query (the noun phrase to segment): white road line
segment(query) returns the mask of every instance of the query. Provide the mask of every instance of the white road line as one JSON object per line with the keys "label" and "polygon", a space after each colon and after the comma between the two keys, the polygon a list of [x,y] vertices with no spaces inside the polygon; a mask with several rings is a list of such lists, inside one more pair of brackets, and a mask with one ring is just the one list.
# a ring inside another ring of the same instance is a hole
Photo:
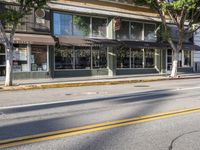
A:
{"label": "white road line", "polygon": [[[165,93],[164,89],[160,91],[159,90],[159,94],[158,91],[152,92],[142,92],[139,94],[135,93],[137,94],[129,94],[117,95],[122,98],[117,98],[117,96],[100,97],[96,98],[84,99],[66,100],[62,101],[46,102],[42,103],[30,104],[18,105],[10,106],[0,107],[0,110],[10,109],[25,108],[27,107],[42,106],[54,104],[59,104],[66,103],[64,104],[68,103],[81,101],[90,100],[106,99],[115,98],[115,100],[122,100],[127,99],[133,97],[138,97],[142,95],[143,96],[147,95],[149,96]],[[166,91],[183,91],[187,90],[200,89],[200,87],[193,87],[189,88],[181,88],[170,90],[171,89],[166,89]],[[124,96],[126,97],[123,97]]]}

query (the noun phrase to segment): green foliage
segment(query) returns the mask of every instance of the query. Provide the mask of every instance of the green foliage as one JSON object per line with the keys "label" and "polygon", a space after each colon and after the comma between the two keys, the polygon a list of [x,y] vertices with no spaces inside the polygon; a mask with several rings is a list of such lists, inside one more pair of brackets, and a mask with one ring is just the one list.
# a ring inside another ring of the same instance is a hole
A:
{"label": "green foliage", "polygon": [[45,5],[49,0],[17,0],[13,3],[10,3],[6,1],[8,0],[1,0],[0,4],[4,6],[3,10],[0,10],[0,20],[4,22],[4,24],[8,24],[13,25],[15,23],[17,23],[18,24],[20,20],[21,19],[27,15],[29,15],[33,9],[36,9],[44,7]]}
{"label": "green foliage", "polygon": [[81,31],[83,32],[81,33],[85,36],[88,36],[90,32],[90,27],[89,26],[90,22],[90,18],[87,17],[75,16],[73,18],[73,24],[76,25],[77,28]]}
{"label": "green foliage", "polygon": [[[199,11],[200,5],[200,0],[143,0],[149,7],[154,9],[159,15],[162,21],[163,28],[163,33],[161,32],[163,39],[167,39],[172,38],[173,35],[170,34],[170,29],[168,28],[168,24],[169,22],[175,25],[178,29],[180,37],[180,41],[185,38],[183,36],[190,35],[188,34],[192,35],[197,29],[198,28],[194,28],[194,24],[196,24],[200,23],[200,9]],[[136,0],[137,3],[141,3],[142,0]]]}

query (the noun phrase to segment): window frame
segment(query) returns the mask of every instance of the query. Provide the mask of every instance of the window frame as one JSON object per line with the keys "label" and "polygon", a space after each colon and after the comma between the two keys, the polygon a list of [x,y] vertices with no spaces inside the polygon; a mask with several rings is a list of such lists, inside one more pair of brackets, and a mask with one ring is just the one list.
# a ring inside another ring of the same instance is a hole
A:
{"label": "window frame", "polygon": [[[122,18],[121,22],[124,21],[129,22],[129,30],[128,28],[129,32],[127,33],[129,33],[128,37],[130,37],[126,40],[131,40],[136,41],[130,38],[131,36],[131,23],[141,23],[143,27],[142,28],[142,40],[140,41],[145,41],[145,28],[145,24],[148,25],[148,24],[156,26],[155,27],[155,32],[156,30],[157,24],[152,22],[141,21],[137,20],[123,19]],[[115,39],[124,40],[120,38],[118,38],[116,36],[116,31],[115,34]],[[157,38],[157,34],[156,36],[156,40],[154,41],[155,43],[158,39]],[[146,41],[147,42],[153,42],[151,41]]]}
{"label": "window frame", "polygon": [[[109,18],[105,16],[98,16],[85,14],[75,13],[68,12],[62,11],[52,11],[52,34],[55,36],[67,36],[65,37],[69,36],[78,37],[82,37],[97,38],[101,39],[105,38],[108,38],[108,30]],[[69,15],[73,16],[72,17],[72,35],[55,35],[54,30],[54,13],[58,13],[59,15],[59,13]],[[76,16],[89,17],[90,19],[90,31],[89,36],[82,36],[74,35],[74,28],[73,24],[74,16]],[[92,28],[92,18],[106,19],[106,36],[104,37],[93,37]]]}
{"label": "window frame", "polygon": [[[56,63],[55,56],[55,50],[54,53],[54,60],[53,58],[54,62],[54,71],[76,71],[80,70],[78,71],[83,70],[83,71],[86,70],[91,70],[89,71],[94,70],[100,70],[107,69],[107,67],[105,68],[93,68],[93,46],[88,47],[88,51],[90,48],[90,60],[91,58],[90,63],[90,68],[88,69],[76,69],[75,62],[76,59],[75,56],[76,58],[75,53],[76,49],[75,51],[75,46],[72,47],[73,62],[73,69],[56,69],[56,65],[55,67]],[[105,50],[106,52],[106,56],[105,54],[107,62],[105,63],[107,63],[106,66],[108,66],[108,56],[107,54],[108,50],[106,46]]]}

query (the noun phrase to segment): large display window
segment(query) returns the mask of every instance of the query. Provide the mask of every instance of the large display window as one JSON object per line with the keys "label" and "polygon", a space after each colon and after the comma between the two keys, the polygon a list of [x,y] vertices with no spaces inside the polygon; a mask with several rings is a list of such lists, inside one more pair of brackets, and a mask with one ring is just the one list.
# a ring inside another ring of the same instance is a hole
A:
{"label": "large display window", "polygon": [[97,69],[106,68],[107,66],[107,48],[105,47],[62,47],[60,48],[55,50],[55,70],[59,70],[84,69]]}
{"label": "large display window", "polygon": [[83,47],[76,47],[75,50],[75,69],[91,69],[91,49],[86,47],[87,48]]}
{"label": "large display window", "polygon": [[130,49],[128,48],[123,48],[117,51],[117,68],[130,68]]}
{"label": "large display window", "polygon": [[25,72],[29,71],[28,58],[28,50],[27,45],[17,45],[14,50],[13,55],[13,71],[16,72]]}
{"label": "large display window", "polygon": [[6,72],[6,58],[5,49],[3,45],[0,45],[0,77],[3,76],[5,76]]}
{"label": "large display window", "polygon": [[117,56],[117,68],[154,68],[155,64],[155,50],[151,49],[133,49],[123,48],[119,50],[118,49]]}
{"label": "large display window", "polygon": [[93,47],[92,53],[92,57],[93,69],[104,68],[108,67],[107,66],[107,51],[105,47],[105,49],[103,48],[95,47],[94,49]]}
{"label": "large display window", "polygon": [[47,46],[32,46],[31,49],[31,71],[46,71],[48,70],[47,57]]}
{"label": "large display window", "polygon": [[74,51],[72,47],[61,47],[60,49],[56,49],[55,52],[55,69],[72,69],[74,68],[73,61],[74,55],[73,51]]}

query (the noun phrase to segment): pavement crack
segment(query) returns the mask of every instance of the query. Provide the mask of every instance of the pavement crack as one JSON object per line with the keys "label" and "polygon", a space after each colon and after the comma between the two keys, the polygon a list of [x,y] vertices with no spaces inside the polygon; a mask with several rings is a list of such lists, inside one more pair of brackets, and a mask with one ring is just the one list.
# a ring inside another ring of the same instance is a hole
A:
{"label": "pavement crack", "polygon": [[194,130],[196,131],[192,131],[184,133],[178,136],[172,140],[168,149],[169,150],[173,150],[173,146],[176,141],[182,137],[186,135],[188,135],[194,133],[200,132],[200,130]]}

